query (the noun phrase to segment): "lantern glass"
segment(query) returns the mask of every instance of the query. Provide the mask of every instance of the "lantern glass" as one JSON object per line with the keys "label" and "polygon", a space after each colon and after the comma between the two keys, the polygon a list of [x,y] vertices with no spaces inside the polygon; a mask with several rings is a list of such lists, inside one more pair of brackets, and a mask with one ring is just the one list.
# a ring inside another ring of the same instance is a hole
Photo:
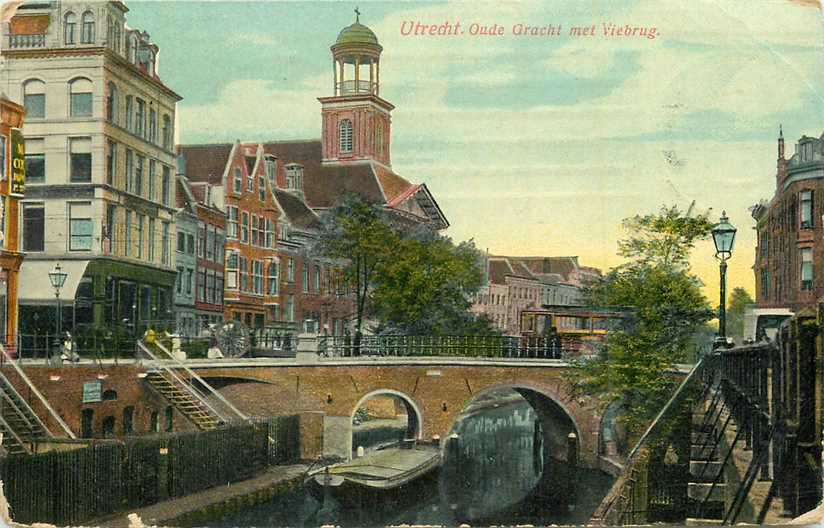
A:
{"label": "lantern glass", "polygon": [[58,263],[53,270],[48,273],[51,284],[54,288],[62,288],[65,282],[67,277],[67,273],[63,270]]}
{"label": "lantern glass", "polygon": [[712,229],[712,234],[717,253],[717,255],[723,258],[728,258],[732,253],[734,246],[735,237],[737,229],[729,223],[725,213],[723,213],[719,223]]}

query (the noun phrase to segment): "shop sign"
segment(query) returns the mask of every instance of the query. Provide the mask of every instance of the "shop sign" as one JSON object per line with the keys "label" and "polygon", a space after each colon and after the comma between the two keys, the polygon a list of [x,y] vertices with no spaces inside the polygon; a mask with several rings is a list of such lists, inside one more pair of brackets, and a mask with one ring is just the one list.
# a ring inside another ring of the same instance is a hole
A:
{"label": "shop sign", "polygon": [[21,129],[12,128],[11,131],[11,186],[10,195],[23,197],[25,188],[25,142]]}
{"label": "shop sign", "polygon": [[99,381],[92,381],[90,382],[85,382],[83,385],[83,397],[82,402],[87,403],[102,402],[102,383]]}

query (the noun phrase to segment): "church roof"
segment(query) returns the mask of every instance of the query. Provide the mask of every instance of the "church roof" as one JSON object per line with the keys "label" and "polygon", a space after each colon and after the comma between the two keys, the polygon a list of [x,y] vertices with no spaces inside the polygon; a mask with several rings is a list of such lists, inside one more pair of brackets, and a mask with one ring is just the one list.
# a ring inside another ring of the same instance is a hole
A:
{"label": "church roof", "polygon": [[368,27],[356,21],[355,23],[342,29],[337,38],[335,45],[362,44],[379,45],[377,37],[373,31]]}
{"label": "church roof", "polygon": [[[282,164],[297,164],[303,166],[303,192],[307,207],[313,209],[326,209],[332,207],[350,193],[358,194],[365,201],[395,209],[412,200],[422,209],[428,220],[444,228],[449,224],[426,186],[413,184],[390,169],[376,162],[366,161],[346,163],[322,163],[322,145],[319,139],[310,140],[276,141],[262,143],[264,152],[279,159]],[[185,160],[185,175],[189,180],[221,184],[233,147],[232,143],[204,145],[181,145],[178,150]]]}

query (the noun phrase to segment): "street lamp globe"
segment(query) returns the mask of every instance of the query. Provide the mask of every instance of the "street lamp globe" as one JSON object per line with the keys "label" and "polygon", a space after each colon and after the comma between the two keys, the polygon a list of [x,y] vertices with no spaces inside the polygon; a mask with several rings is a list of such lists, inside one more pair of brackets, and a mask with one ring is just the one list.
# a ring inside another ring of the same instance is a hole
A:
{"label": "street lamp globe", "polygon": [[59,263],[57,263],[54,269],[48,273],[51,284],[55,289],[59,289],[63,287],[67,277],[67,272],[63,271]]}
{"label": "street lamp globe", "polygon": [[716,256],[722,260],[727,260],[731,255],[734,245],[735,237],[737,230],[729,221],[724,210],[718,224],[713,227],[712,234],[716,250]]}

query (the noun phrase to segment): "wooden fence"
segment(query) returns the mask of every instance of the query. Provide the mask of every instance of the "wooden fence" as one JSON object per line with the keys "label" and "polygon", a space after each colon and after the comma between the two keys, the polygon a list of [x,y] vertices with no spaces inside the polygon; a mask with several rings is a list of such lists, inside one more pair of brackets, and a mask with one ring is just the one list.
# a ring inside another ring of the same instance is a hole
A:
{"label": "wooden fence", "polygon": [[0,460],[0,474],[13,519],[20,523],[48,522],[60,525],[73,525],[128,509],[142,507],[170,498],[183,496],[218,485],[223,485],[248,478],[271,466],[298,462],[300,453],[297,416],[286,416],[208,431],[201,431],[96,443],[84,448],[70,451],[56,451],[33,455],[10,456]]}

